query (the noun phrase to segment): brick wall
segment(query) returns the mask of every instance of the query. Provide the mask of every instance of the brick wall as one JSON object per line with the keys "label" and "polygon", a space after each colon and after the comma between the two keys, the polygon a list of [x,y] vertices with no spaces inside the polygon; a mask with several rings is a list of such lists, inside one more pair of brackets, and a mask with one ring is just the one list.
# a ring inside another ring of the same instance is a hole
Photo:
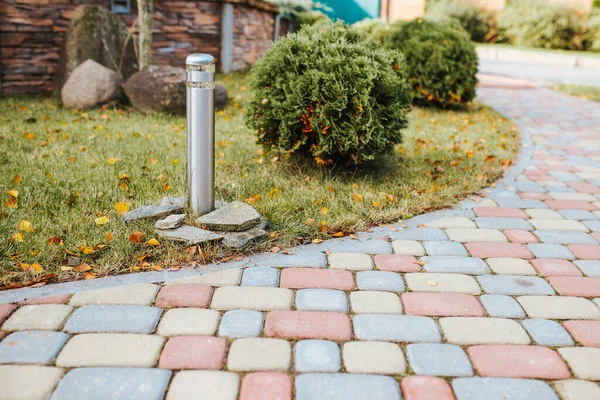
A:
{"label": "brick wall", "polygon": [[[38,93],[51,91],[60,50],[72,11],[80,4],[95,4],[110,8],[110,0],[0,0],[0,93],[7,94]],[[187,55],[194,52],[205,52],[219,58],[221,47],[221,14],[224,0],[155,0],[154,29],[154,57],[157,64],[184,67]],[[277,9],[258,0],[228,0],[234,6],[234,37],[233,50],[234,70],[246,68],[253,64],[271,44]],[[136,17],[135,0],[131,0],[132,13],[119,15],[127,26],[131,26]]]}

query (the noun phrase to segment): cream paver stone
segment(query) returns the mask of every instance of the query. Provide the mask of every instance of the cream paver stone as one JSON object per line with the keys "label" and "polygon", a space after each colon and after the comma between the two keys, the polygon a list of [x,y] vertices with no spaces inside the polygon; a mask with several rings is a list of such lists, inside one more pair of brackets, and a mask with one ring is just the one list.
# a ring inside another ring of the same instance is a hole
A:
{"label": "cream paver stone", "polygon": [[561,214],[556,211],[547,209],[525,209],[525,212],[533,219],[564,219],[564,218]]}
{"label": "cream paver stone", "polygon": [[73,309],[73,306],[58,304],[46,304],[44,305],[27,305],[20,308],[2,325],[2,330],[7,331],[30,330],[59,330]]}
{"label": "cream paver stone", "polygon": [[329,267],[335,269],[341,269],[354,271],[369,270],[373,270],[373,262],[371,257],[367,254],[361,253],[357,253],[340,252],[336,253],[330,253],[328,257]]}
{"label": "cream paver stone", "polygon": [[157,361],[165,339],[161,336],[153,335],[127,334],[103,334],[95,333],[77,335],[71,338],[67,343],[56,359],[56,365],[60,367],[110,366],[121,367],[154,367]]}
{"label": "cream paver stone", "polygon": [[537,271],[525,260],[521,259],[505,258],[490,258],[486,260],[486,261],[493,272],[497,274],[510,275],[519,275],[532,276],[537,275]]}
{"label": "cream paver stone", "polygon": [[239,286],[226,286],[215,289],[210,308],[220,310],[244,309],[261,311],[276,310],[290,310],[292,306],[294,296],[292,290],[285,288],[263,287]]}
{"label": "cream paver stone", "polygon": [[230,286],[239,285],[241,280],[242,272],[242,268],[233,268],[201,275],[171,280],[164,283],[165,285],[176,284],[201,284],[213,286]]}
{"label": "cream paver stone", "polygon": [[460,242],[508,242],[507,238],[501,231],[494,229],[455,228],[445,229],[450,240]]}
{"label": "cream paver stone", "polygon": [[355,341],[343,343],[343,361],[346,372],[353,373],[386,374],[392,375],[403,374],[406,372],[406,364],[401,347],[394,343],[370,341]]}
{"label": "cream paver stone", "polygon": [[477,317],[448,317],[446,318],[441,318],[439,322],[447,342],[462,345],[493,344],[530,344],[530,339],[526,332],[520,324],[513,320],[499,318]]}
{"label": "cream paver stone", "polygon": [[486,198],[477,203],[477,207],[498,207],[497,203],[493,200],[489,198]]}
{"label": "cream paver stone", "polygon": [[588,228],[579,221],[571,220],[545,219],[531,219],[527,221],[532,225],[539,230],[563,230],[578,231],[587,232]]}
{"label": "cream paver stone", "polygon": [[181,371],[175,375],[169,387],[169,390],[166,396],[166,400],[235,400],[238,398],[239,386],[239,378],[238,374],[232,372],[218,371]]}
{"label": "cream paver stone", "polygon": [[582,379],[600,381],[600,348],[578,347],[569,347],[567,348],[562,348],[558,349],[559,353],[567,363],[575,377]]}
{"label": "cream paver stone", "polygon": [[408,287],[415,292],[447,292],[473,294],[481,294],[481,289],[476,280],[471,276],[459,274],[441,273],[409,273],[404,276]]}
{"label": "cream paver stone", "polygon": [[428,222],[424,224],[428,227],[443,228],[475,228],[476,226],[474,222],[468,218],[464,217],[445,217]]}
{"label": "cream paver stone", "polygon": [[600,172],[575,172],[575,175],[585,180],[596,180],[600,179]]}
{"label": "cream paver stone", "polygon": [[555,200],[579,201],[585,201],[594,202],[599,200],[591,194],[581,193],[557,192],[551,192],[551,191],[547,194]]}
{"label": "cream paver stone", "polygon": [[5,400],[27,400],[48,399],[64,373],[63,368],[41,366],[9,365],[4,365],[0,367],[0,399]]}
{"label": "cream paver stone", "polygon": [[73,306],[94,305],[102,304],[103,305],[150,305],[154,299],[160,287],[159,285],[142,283],[138,284],[106,288],[80,292],[75,293],[70,299],[69,304]]}
{"label": "cream paver stone", "polygon": [[574,379],[568,379],[570,380],[554,381],[553,384],[554,388],[563,400],[596,400],[600,399],[600,386],[593,382]]}
{"label": "cream paver stone", "polygon": [[425,256],[425,250],[423,246],[420,242],[413,240],[396,240],[392,242],[393,253],[403,255],[421,256]]}
{"label": "cream paver stone", "polygon": [[211,336],[216,332],[220,316],[219,311],[205,309],[193,308],[180,308],[167,310],[157,328],[157,334],[164,336],[193,335],[206,335]]}
{"label": "cream paver stone", "polygon": [[564,183],[559,181],[537,181],[536,183],[544,187],[564,187],[568,186]]}
{"label": "cream paver stone", "polygon": [[600,319],[600,309],[595,306],[593,302],[587,299],[577,297],[555,296],[521,296],[516,298],[530,318],[557,319],[563,320],[574,319]]}
{"label": "cream paver stone", "polygon": [[398,295],[390,292],[372,291],[356,291],[350,293],[350,298],[351,310],[355,313],[391,314],[401,314],[403,310],[402,304]]}
{"label": "cream paver stone", "polygon": [[227,369],[231,371],[287,371],[290,367],[292,355],[292,348],[290,342],[282,339],[260,338],[241,338],[233,341],[230,347],[227,360]]}

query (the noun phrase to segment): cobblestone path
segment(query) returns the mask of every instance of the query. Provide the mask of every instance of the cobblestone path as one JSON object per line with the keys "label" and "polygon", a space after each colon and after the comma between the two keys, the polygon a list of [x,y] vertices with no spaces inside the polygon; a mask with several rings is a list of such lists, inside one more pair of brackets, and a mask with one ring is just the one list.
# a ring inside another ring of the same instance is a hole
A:
{"label": "cobblestone path", "polygon": [[600,105],[539,88],[482,87],[479,98],[517,122],[525,139],[519,164],[506,179],[479,201],[464,202],[455,208],[358,235],[360,240],[338,239],[296,249],[293,255],[271,254],[251,258],[221,271],[161,282],[136,284],[0,305],[0,399],[116,399],[303,400],[600,400],[600,127]]}

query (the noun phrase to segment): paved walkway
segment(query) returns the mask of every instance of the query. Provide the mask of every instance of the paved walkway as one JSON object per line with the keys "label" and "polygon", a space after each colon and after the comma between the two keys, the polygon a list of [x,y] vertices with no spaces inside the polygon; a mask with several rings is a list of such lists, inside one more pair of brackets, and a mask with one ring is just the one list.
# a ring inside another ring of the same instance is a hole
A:
{"label": "paved walkway", "polygon": [[520,124],[525,144],[518,166],[482,200],[462,203],[455,209],[436,213],[358,235],[360,240],[344,238],[296,249],[293,255],[271,254],[251,258],[217,272],[156,283],[143,283],[0,305],[0,322],[5,336],[0,343],[0,399],[114,399],[290,400],[338,400],[600,400],[600,234],[600,105],[543,89],[515,89],[483,87],[479,97]]}

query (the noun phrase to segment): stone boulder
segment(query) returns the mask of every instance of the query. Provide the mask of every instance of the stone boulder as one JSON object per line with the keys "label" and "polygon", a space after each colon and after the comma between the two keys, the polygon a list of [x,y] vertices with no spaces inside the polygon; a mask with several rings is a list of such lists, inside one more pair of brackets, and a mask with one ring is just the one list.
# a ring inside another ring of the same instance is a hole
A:
{"label": "stone boulder", "polygon": [[106,67],[115,71],[119,70],[121,76],[125,80],[138,70],[138,66],[133,44],[133,37],[128,37],[128,29],[118,16],[103,7],[94,5],[80,5],[73,12],[64,40],[54,82],[54,96],[60,96],[62,87],[72,72],[89,58]]}
{"label": "stone boulder", "polygon": [[[136,73],[123,85],[126,95],[134,107],[140,111],[145,113],[158,112],[167,112],[177,114],[186,114],[186,74],[184,69],[176,67],[166,66],[158,66],[154,65]],[[228,100],[228,96],[227,89],[218,83],[215,86],[215,105],[216,109],[222,109],[226,107]]]}
{"label": "stone boulder", "polygon": [[64,106],[68,108],[85,109],[119,99],[121,92],[121,79],[117,73],[90,59],[84,62],[73,71],[63,86],[61,92],[61,98]]}

